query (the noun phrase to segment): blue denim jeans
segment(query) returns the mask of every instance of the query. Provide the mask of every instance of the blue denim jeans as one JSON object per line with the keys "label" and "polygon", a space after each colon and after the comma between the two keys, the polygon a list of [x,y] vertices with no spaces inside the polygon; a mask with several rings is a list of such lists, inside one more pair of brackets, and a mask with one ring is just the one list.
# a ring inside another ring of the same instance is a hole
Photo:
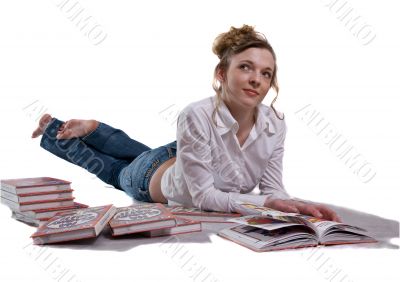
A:
{"label": "blue denim jeans", "polygon": [[131,138],[121,130],[112,127],[104,123],[99,123],[99,126],[92,132],[84,137],[67,139],[56,139],[57,132],[63,121],[53,118],[43,134],[40,145],[43,148],[57,156],[69,162],[84,168],[95,175],[104,182],[124,191],[129,195],[138,201],[153,202],[150,196],[149,189],[150,179],[158,167],[167,160],[176,156],[176,141],[172,142],[160,147],[153,149]]}

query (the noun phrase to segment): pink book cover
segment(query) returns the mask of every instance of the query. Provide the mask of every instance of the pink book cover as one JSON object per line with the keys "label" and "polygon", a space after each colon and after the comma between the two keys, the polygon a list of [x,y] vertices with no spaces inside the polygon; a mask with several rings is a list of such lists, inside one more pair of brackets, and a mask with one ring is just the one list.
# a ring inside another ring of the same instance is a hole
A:
{"label": "pink book cover", "polygon": [[36,187],[45,186],[62,185],[66,185],[71,184],[71,182],[55,178],[49,177],[35,177],[33,178],[25,178],[9,179],[5,179],[1,180],[1,185],[7,185],[12,187],[21,188]]}
{"label": "pink book cover", "polygon": [[112,219],[109,223],[111,228],[115,228],[135,225],[139,225],[144,223],[157,222],[172,219],[174,219],[174,217],[162,204],[158,203],[150,203],[148,204],[137,204],[126,207],[122,207],[117,209],[117,211]]}
{"label": "pink book cover", "polygon": [[70,189],[61,191],[41,192],[30,193],[18,194],[18,195],[1,190],[1,195],[2,197],[12,201],[20,204],[25,203],[30,203],[41,202],[49,200],[57,200],[70,198],[72,197],[73,189]]}
{"label": "pink book cover", "polygon": [[54,194],[70,193],[74,191],[73,189],[69,189],[67,190],[57,191],[39,192],[22,193],[18,194],[18,197],[22,197],[37,196],[43,195]]}
{"label": "pink book cover", "polygon": [[[70,232],[75,231],[87,229],[94,229],[98,223],[102,220],[109,210],[113,208],[113,205],[108,205],[104,206],[94,207],[89,208],[67,211],[59,213],[53,217],[40,227],[39,227],[35,233],[31,235],[32,238]],[[80,239],[79,237],[73,239]]]}
{"label": "pink book cover", "polygon": [[74,201],[73,206],[58,207],[54,208],[42,209],[33,210],[30,212],[39,213],[43,213],[52,211],[56,211],[59,210],[60,212],[64,210],[79,209],[86,208],[90,207],[88,205],[76,202],[75,203]]}
{"label": "pink book cover", "polygon": [[73,200],[76,198],[72,197],[71,198],[67,198],[55,199],[47,200],[33,201],[21,203],[17,203],[22,207],[23,206],[35,204],[40,204],[56,202],[61,202]]}
{"label": "pink book cover", "polygon": [[181,226],[194,225],[201,224],[201,222],[199,221],[190,219],[177,216],[175,217],[177,221],[177,227]]}
{"label": "pink book cover", "polygon": [[150,237],[166,236],[182,234],[188,233],[199,232],[202,230],[202,226],[200,221],[194,220],[187,218],[176,216],[176,225],[175,227],[165,228],[157,230],[154,230],[143,232],[143,235]]}
{"label": "pink book cover", "polygon": [[90,206],[81,203],[75,202],[74,201],[73,205],[65,206],[50,208],[38,209],[29,211],[21,212],[23,215],[34,218],[42,220],[46,219],[50,219],[50,218],[58,213],[66,211],[80,209],[87,208]]}

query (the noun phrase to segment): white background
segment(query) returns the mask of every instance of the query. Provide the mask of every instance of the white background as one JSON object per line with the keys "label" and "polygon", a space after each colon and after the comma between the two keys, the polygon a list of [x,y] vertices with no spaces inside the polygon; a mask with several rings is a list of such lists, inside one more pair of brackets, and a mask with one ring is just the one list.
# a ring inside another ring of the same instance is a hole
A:
{"label": "white background", "polygon": [[[392,219],[399,220],[399,176],[398,167],[400,134],[395,122],[399,120],[399,64],[398,9],[396,1],[339,1],[335,9],[329,7],[330,0],[296,1],[150,1],[70,1],[70,7],[77,2],[107,36],[98,46],[69,18],[71,14],[57,6],[61,1],[11,1],[0,3],[0,81],[1,147],[0,178],[51,176],[72,181],[76,200],[93,206],[105,204],[128,205],[132,201],[121,192],[107,188],[90,174],[51,155],[39,147],[39,139],[31,140],[30,135],[43,109],[62,120],[73,118],[93,118],[123,129],[132,137],[154,148],[175,139],[175,115],[188,103],[213,95],[211,84],[213,70],[218,60],[211,52],[212,41],[219,33],[227,31],[230,26],[253,25],[267,36],[277,53],[281,91],[276,107],[285,113],[288,129],[284,162],[284,182],[289,193],[297,197],[334,204]],[[219,281],[254,280],[328,281],[323,269],[314,264],[300,251],[257,254],[211,234],[209,242],[184,244],[184,248]],[[49,252],[80,281],[119,280],[174,280],[193,281],[189,272],[161,250],[159,244],[153,243],[121,251],[80,248],[48,248]],[[51,268],[47,269],[24,248],[30,241],[29,236],[35,229],[11,219],[8,207],[0,206],[2,231],[0,235],[0,277],[1,281],[20,280],[55,281]],[[399,249],[332,248],[323,250],[332,265],[347,275],[344,281],[398,281]],[[377,173],[369,183],[363,183],[357,175],[324,144],[324,140],[294,113],[309,104],[355,148]],[[377,37],[367,45],[336,16],[339,3],[347,5]],[[91,260],[96,266],[90,269],[84,265]]]}

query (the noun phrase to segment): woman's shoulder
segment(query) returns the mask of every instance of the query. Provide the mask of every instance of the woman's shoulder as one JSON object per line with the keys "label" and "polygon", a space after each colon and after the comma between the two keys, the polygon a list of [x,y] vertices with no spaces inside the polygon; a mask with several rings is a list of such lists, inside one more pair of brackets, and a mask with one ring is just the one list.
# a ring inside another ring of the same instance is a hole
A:
{"label": "woman's shoulder", "polygon": [[193,112],[206,111],[213,110],[214,106],[214,97],[212,96],[199,100],[189,103],[187,106],[186,105],[182,111],[186,113]]}
{"label": "woman's shoulder", "polygon": [[206,123],[210,120],[213,111],[215,107],[215,99],[213,96],[209,96],[211,97],[204,98],[200,100],[196,101],[190,103],[181,110],[180,116],[184,116],[189,118],[201,120]]}
{"label": "woman's shoulder", "polygon": [[204,98],[200,100],[192,102],[183,108],[180,113],[178,119],[178,128],[181,130],[185,130],[188,128],[197,129],[201,128],[205,132],[211,133],[211,117],[214,105],[214,99],[211,95],[211,97]]}

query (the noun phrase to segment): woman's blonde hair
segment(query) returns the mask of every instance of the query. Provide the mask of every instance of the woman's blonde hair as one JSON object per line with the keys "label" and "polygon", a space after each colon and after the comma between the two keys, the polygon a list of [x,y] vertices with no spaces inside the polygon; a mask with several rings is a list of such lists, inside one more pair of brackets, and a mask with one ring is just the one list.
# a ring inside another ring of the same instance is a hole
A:
{"label": "woman's blonde hair", "polygon": [[274,67],[271,79],[271,87],[275,90],[276,94],[270,105],[278,119],[284,119],[284,116],[280,117],[279,116],[273,105],[278,97],[279,89],[277,78],[277,72],[276,55],[271,45],[263,34],[255,31],[253,26],[244,25],[240,28],[231,27],[229,31],[218,35],[214,41],[212,49],[213,53],[217,55],[220,61],[216,66],[214,72],[214,76],[212,85],[217,95],[217,101],[212,116],[214,123],[216,124],[215,116],[221,103],[222,97],[222,84],[218,81],[217,77],[219,70],[226,72],[230,64],[231,57],[244,51],[249,48],[255,47],[256,48],[262,48],[268,50],[272,55],[274,59]]}

